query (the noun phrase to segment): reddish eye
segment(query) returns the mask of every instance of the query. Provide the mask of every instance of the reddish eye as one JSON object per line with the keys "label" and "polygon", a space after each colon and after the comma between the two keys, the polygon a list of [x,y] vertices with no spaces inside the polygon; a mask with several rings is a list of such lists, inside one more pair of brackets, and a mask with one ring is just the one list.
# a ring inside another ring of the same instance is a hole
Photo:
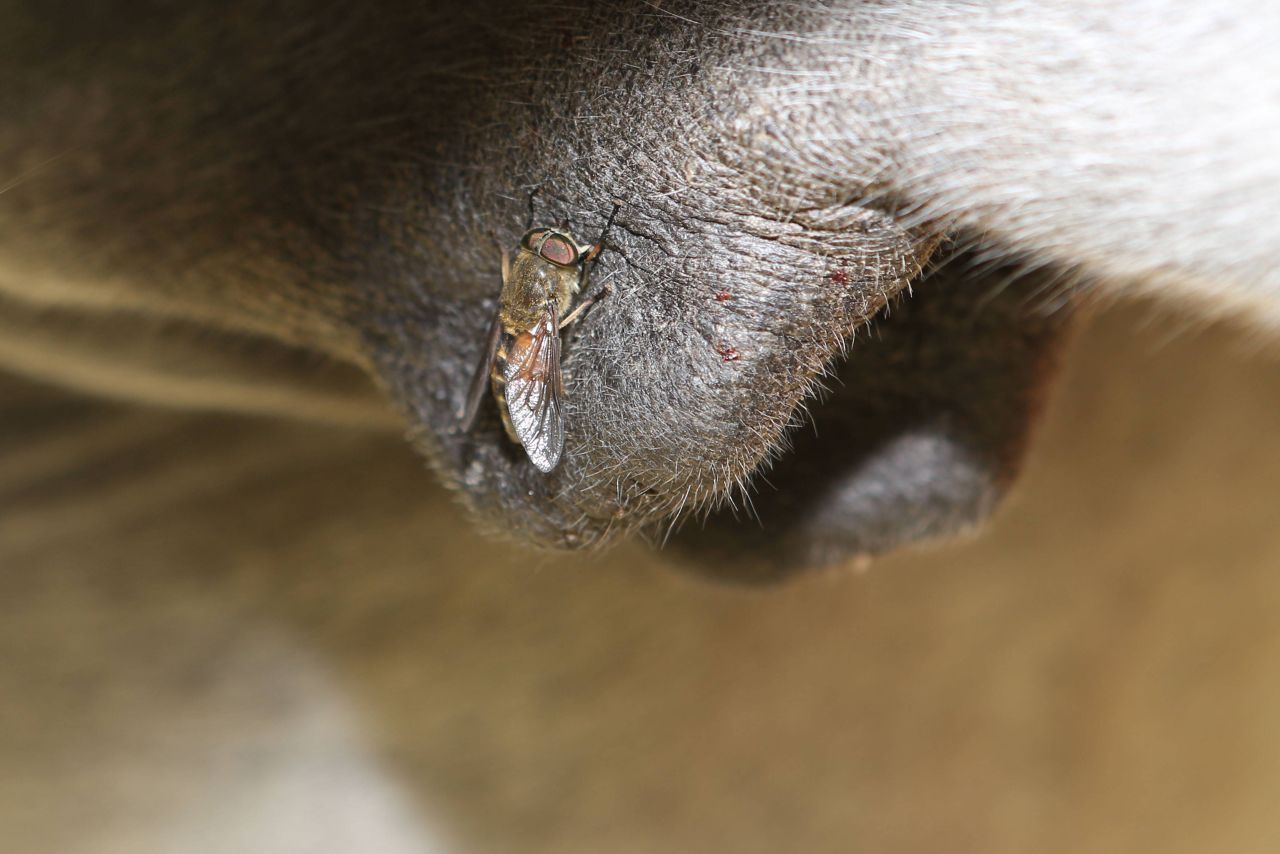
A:
{"label": "reddish eye", "polygon": [[540,250],[541,257],[553,263],[564,266],[571,266],[577,262],[577,254],[572,246],[563,238],[551,236],[544,241]]}

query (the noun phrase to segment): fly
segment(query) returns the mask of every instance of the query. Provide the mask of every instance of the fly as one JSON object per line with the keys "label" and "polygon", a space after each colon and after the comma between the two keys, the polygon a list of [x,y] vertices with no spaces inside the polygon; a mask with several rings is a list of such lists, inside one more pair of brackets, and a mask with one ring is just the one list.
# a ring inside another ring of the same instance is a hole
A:
{"label": "fly", "polygon": [[561,459],[564,443],[562,404],[565,395],[561,367],[561,331],[580,316],[582,312],[606,293],[605,288],[586,298],[570,311],[574,297],[583,289],[619,208],[616,203],[596,243],[583,249],[563,228],[534,228],[524,233],[513,261],[505,250],[502,259],[502,287],[498,310],[491,325],[483,357],[472,380],[464,409],[459,415],[464,432],[472,426],[488,380],[510,439],[523,447],[533,464],[544,473],[552,471]]}

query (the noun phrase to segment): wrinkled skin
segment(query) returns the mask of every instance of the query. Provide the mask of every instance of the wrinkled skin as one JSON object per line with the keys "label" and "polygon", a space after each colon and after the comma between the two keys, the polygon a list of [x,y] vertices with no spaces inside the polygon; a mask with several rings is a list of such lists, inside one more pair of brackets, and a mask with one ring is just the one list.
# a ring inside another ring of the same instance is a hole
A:
{"label": "wrinkled skin", "polygon": [[[683,553],[749,579],[884,550],[974,524],[1011,483],[1069,315],[1085,287],[1180,294],[1216,311],[1244,309],[1272,318],[1280,288],[1280,168],[1275,9],[1168,3],[1109,5],[994,3],[608,3],[584,9],[491,0],[433,11],[430,4],[184,4],[140,11],[132,4],[10,4],[4,13],[0,143],[0,355],[10,367],[99,392],[384,425],[388,395],[414,442],[490,529],[547,545],[581,547],[685,514],[753,498],[760,525],[746,509],[680,528]],[[569,219],[577,239],[593,240],[615,198],[624,205],[595,276],[613,289],[566,337],[567,443],[562,467],[543,477],[506,438],[491,404],[469,435],[455,421],[496,303],[500,248],[515,246],[534,190],[535,225]],[[813,397],[823,373],[836,374],[830,397]],[[754,476],[776,461],[767,486]]]}

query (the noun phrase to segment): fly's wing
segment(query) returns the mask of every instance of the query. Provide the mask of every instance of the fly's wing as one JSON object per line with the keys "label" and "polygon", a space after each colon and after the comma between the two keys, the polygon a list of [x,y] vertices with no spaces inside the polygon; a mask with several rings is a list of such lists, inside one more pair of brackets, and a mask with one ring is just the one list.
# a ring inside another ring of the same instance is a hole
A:
{"label": "fly's wing", "polygon": [[560,361],[560,340],[555,305],[549,305],[533,329],[517,337],[510,349],[504,375],[506,380],[505,397],[510,421],[530,459],[539,470],[545,473],[554,469],[560,461],[564,443],[564,428],[561,406],[564,393]]}
{"label": "fly's wing", "polygon": [[501,323],[499,315],[495,314],[481,359],[472,378],[464,408],[458,413],[462,432],[468,432],[473,424],[485,391],[489,384],[489,379],[501,332]]}

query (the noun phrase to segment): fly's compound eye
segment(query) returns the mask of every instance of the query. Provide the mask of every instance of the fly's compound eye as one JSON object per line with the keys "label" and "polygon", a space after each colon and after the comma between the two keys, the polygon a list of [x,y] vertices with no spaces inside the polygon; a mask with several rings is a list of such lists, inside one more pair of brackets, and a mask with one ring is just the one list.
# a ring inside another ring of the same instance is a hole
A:
{"label": "fly's compound eye", "polygon": [[538,253],[542,258],[555,264],[563,266],[572,266],[578,261],[578,253],[575,247],[562,237],[552,233],[542,240]]}
{"label": "fly's compound eye", "polygon": [[550,229],[535,229],[526,233],[521,242],[523,248],[535,253],[539,253],[539,243],[550,233]]}

